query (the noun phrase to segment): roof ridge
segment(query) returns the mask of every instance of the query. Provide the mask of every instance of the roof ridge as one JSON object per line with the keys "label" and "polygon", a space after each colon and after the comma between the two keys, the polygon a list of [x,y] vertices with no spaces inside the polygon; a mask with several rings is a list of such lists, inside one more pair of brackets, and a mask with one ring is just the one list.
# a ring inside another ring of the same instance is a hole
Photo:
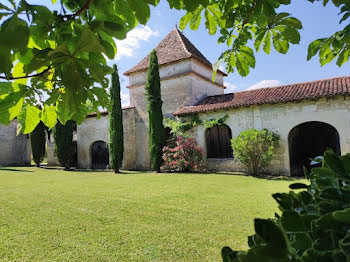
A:
{"label": "roof ridge", "polygon": [[266,87],[256,89],[239,91],[238,92],[228,93],[229,94],[236,94],[241,93],[252,92],[257,91],[263,89],[272,89],[290,87],[290,86],[299,85],[308,84],[321,82],[329,80],[333,80],[340,79],[349,78],[350,80],[350,75],[348,76],[341,76],[332,78],[328,78],[317,80],[313,80],[301,82],[299,82],[288,84],[276,86]]}
{"label": "roof ridge", "polygon": [[304,100],[313,100],[325,97],[334,97],[340,95],[350,95],[350,76],[339,76],[337,77],[302,82],[274,87],[263,88],[252,90],[248,90],[226,94],[206,97],[201,100],[196,104],[192,106],[186,106],[174,112],[174,115],[179,116],[210,111],[222,110],[223,109],[254,106],[265,104],[285,103],[290,102],[296,102]]}
{"label": "roof ridge", "polygon": [[193,55],[187,48],[185,44],[181,35],[182,34],[184,36],[178,29],[178,28],[173,29],[175,30],[177,34],[180,39],[181,44],[184,49],[188,54],[188,56],[189,54],[191,58]]}

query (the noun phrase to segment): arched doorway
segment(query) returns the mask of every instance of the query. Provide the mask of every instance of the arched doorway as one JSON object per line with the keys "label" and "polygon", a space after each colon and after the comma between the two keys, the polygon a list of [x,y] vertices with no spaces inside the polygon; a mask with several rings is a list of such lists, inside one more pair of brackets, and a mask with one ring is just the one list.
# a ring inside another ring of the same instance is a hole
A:
{"label": "arched doorway", "polygon": [[230,128],[226,125],[216,125],[214,126],[206,129],[205,135],[206,137],[206,142],[207,158],[216,158],[218,159],[233,158],[233,151],[232,149],[230,140],[232,139],[232,132]]}
{"label": "arched doorway", "polygon": [[91,148],[91,168],[94,169],[106,169],[109,164],[109,149],[107,143],[103,141],[98,141],[94,142]]}
{"label": "arched doorway", "polygon": [[340,155],[340,145],[339,134],[337,130],[332,126],[322,122],[312,121],[310,122],[306,122],[294,127],[290,132],[288,138],[289,147],[290,167],[290,171],[292,176],[304,176],[303,171],[303,166],[310,170],[311,159],[320,156],[322,156],[325,150],[331,148],[336,154]]}

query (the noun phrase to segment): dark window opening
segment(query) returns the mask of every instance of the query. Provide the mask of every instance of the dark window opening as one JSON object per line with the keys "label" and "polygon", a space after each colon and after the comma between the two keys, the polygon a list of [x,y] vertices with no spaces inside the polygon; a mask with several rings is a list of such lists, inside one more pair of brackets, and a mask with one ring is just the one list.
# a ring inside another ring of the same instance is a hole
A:
{"label": "dark window opening", "polygon": [[206,140],[207,158],[233,158],[233,153],[230,140],[232,139],[232,133],[230,128],[226,125],[222,125],[218,126],[214,126],[206,130]]}
{"label": "dark window opening", "polygon": [[316,121],[312,121],[301,124],[293,128],[290,132],[288,138],[289,148],[290,166],[291,176],[304,176],[303,168],[304,166],[309,170],[317,165],[310,160],[318,157],[323,156],[324,151],[327,149],[332,149],[336,154],[341,155],[340,146],[339,135],[336,129],[332,126],[328,124]]}
{"label": "dark window opening", "polygon": [[92,161],[91,168],[94,169],[106,169],[109,164],[109,149],[107,143],[103,141],[97,141],[92,145],[91,152],[91,157]]}
{"label": "dark window opening", "polygon": [[167,127],[165,127],[164,130],[164,138],[166,143],[172,136],[171,131],[172,131],[171,128]]}

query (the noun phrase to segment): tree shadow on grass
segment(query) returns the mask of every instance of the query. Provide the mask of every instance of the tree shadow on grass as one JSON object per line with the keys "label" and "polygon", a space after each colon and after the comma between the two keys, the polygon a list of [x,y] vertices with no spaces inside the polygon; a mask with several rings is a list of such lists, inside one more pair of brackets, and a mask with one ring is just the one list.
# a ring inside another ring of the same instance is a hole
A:
{"label": "tree shadow on grass", "polygon": [[19,172],[34,172],[34,171],[22,169],[18,169],[5,167],[0,167],[0,171],[4,170],[3,171]]}

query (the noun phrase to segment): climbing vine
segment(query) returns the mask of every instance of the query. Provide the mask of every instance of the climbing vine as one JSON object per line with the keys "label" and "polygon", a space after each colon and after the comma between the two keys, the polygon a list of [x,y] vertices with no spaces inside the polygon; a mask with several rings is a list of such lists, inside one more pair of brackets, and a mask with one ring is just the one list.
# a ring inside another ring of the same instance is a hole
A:
{"label": "climbing vine", "polygon": [[203,123],[205,127],[206,128],[210,128],[217,125],[223,125],[227,120],[229,116],[226,113],[226,115],[220,118],[221,117],[211,119],[209,120],[205,120]]}
{"label": "climbing vine", "polygon": [[177,135],[185,136],[185,133],[191,129],[195,126],[201,124],[202,122],[199,118],[197,114],[193,114],[190,119],[190,120],[181,119],[177,121],[169,118],[165,118],[164,120],[165,126],[169,127],[171,130],[171,134],[176,137]]}
{"label": "climbing vine", "polygon": [[165,126],[169,127],[171,130],[171,134],[175,136],[182,135],[180,136],[185,136],[185,133],[197,125],[203,124],[206,128],[210,128],[216,125],[223,125],[227,120],[229,116],[226,114],[225,116],[202,121],[199,117],[198,114],[193,114],[189,120],[181,119],[177,121],[169,118],[165,118],[164,121]]}

